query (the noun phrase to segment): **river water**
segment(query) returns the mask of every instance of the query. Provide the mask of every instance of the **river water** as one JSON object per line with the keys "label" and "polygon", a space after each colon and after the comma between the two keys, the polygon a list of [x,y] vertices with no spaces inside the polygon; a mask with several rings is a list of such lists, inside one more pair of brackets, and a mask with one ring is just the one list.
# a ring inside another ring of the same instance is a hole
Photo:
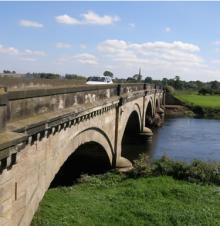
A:
{"label": "river water", "polygon": [[[206,161],[220,161],[220,120],[199,119],[191,118],[171,118],[165,120],[163,127],[160,128],[153,131],[154,133],[152,142],[131,144],[122,146],[122,155],[132,161],[139,158],[138,157],[140,153],[145,153],[152,159],[157,159],[165,155],[173,159],[190,162],[194,159],[198,159]],[[99,174],[108,171],[109,169],[108,159],[102,157],[94,154],[96,149],[101,149],[95,144],[88,145],[80,152],[80,151],[73,154],[65,163],[60,170],[51,184],[51,187],[54,187],[63,185],[67,186],[72,185],[81,174]],[[99,153],[105,153],[105,150],[99,150]],[[85,155],[83,154],[90,150],[90,154]]]}
{"label": "river water", "polygon": [[164,125],[160,128],[153,131],[154,133],[152,143],[143,145],[130,145],[125,147],[129,159],[132,160],[136,159],[139,153],[145,153],[154,159],[159,158],[164,155],[176,160],[180,160],[190,162],[194,159],[198,159],[206,161],[220,161],[220,120],[204,119],[189,118],[183,117],[185,118],[169,118],[165,119]]}

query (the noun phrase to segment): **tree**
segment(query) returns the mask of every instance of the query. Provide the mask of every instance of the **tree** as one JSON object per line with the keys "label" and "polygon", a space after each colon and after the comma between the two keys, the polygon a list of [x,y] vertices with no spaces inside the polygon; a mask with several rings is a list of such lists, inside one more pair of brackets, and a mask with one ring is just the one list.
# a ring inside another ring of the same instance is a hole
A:
{"label": "tree", "polygon": [[134,79],[139,82],[140,80],[141,82],[142,76],[141,74],[136,74],[133,76],[133,80]]}
{"label": "tree", "polygon": [[150,76],[146,77],[144,82],[146,83],[150,83],[151,85],[152,81],[152,77],[148,77]]}
{"label": "tree", "polygon": [[114,75],[113,74],[111,71],[106,71],[102,74],[105,76],[108,76],[112,78],[113,78]]}
{"label": "tree", "polygon": [[211,89],[215,89],[214,90],[218,89],[219,85],[218,81],[211,81],[210,84]]}
{"label": "tree", "polygon": [[8,74],[12,73],[11,72],[10,70],[3,70],[3,73]]}
{"label": "tree", "polygon": [[167,78],[163,78],[162,81],[162,85],[166,86],[168,83],[168,79]]}
{"label": "tree", "polygon": [[174,81],[175,79],[174,86],[176,89],[182,89],[183,88],[183,84],[181,80],[180,81],[180,76],[175,76],[175,77]]}

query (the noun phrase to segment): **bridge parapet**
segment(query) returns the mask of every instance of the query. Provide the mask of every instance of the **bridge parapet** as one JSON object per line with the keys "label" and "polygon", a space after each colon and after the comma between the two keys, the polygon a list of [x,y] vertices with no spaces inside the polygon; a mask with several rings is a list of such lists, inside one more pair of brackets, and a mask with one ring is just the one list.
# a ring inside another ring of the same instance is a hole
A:
{"label": "bridge parapet", "polygon": [[[151,94],[155,94],[157,87],[146,84],[115,84],[111,85],[87,86],[68,87],[45,89],[7,91],[5,88],[0,96],[0,163],[0,170],[9,167],[16,162],[16,153],[24,147],[26,143],[30,143],[37,139],[41,139],[44,135],[48,136],[67,127],[92,118],[126,102],[131,101],[139,97]],[[157,92],[161,92],[159,88]]]}

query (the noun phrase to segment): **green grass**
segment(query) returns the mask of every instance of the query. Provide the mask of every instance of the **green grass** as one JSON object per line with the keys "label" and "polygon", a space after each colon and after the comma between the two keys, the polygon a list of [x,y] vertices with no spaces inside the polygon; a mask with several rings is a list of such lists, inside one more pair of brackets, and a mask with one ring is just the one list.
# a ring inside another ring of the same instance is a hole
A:
{"label": "green grass", "polygon": [[220,119],[220,95],[209,95],[203,96],[205,95],[199,95],[194,91],[175,91],[174,96],[183,102],[187,106],[195,113],[200,116],[202,116],[208,118],[213,118]]}
{"label": "green grass", "polygon": [[31,226],[68,226],[76,225],[87,226],[118,226],[129,225],[133,226],[150,225],[188,225],[210,225],[214,226],[220,225],[220,187],[212,185],[200,185],[182,181],[178,181],[166,176],[154,177],[140,177],[135,179],[111,173],[96,177],[88,177],[83,182],[71,187],[66,187],[51,189],[47,192],[32,222]]}
{"label": "green grass", "polygon": [[220,110],[220,95],[209,95],[205,96],[194,94],[188,94],[178,93],[174,95],[179,99],[188,104],[191,104],[207,108],[219,108]]}

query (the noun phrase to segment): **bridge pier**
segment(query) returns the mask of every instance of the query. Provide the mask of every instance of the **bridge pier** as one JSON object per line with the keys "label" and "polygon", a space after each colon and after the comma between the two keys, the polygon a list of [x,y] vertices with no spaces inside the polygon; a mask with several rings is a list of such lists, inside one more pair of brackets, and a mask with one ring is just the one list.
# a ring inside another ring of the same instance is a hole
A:
{"label": "bridge pier", "polygon": [[132,169],[133,169],[133,165],[132,164],[127,158],[121,156],[117,158],[116,162],[116,166],[115,166],[118,171],[122,172],[126,172]]}

